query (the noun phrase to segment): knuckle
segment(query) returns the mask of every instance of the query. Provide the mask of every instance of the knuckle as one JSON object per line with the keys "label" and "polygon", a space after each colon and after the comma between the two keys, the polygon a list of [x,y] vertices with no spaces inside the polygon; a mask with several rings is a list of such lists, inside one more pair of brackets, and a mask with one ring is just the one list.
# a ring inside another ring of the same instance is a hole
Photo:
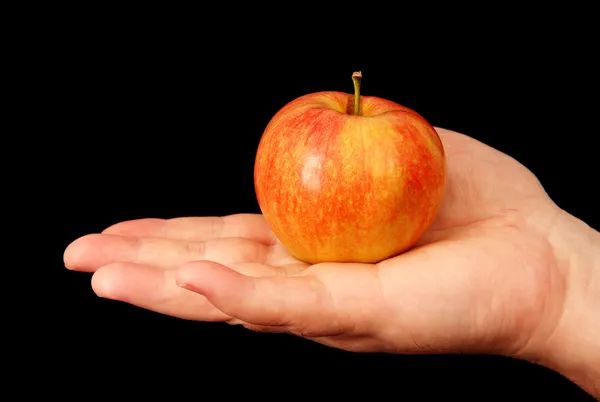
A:
{"label": "knuckle", "polygon": [[247,323],[243,323],[245,324],[242,324],[245,328],[254,332],[267,333],[284,333],[288,332],[287,328],[284,326],[275,326],[259,325]]}
{"label": "knuckle", "polygon": [[206,242],[186,242],[184,248],[184,252],[188,259],[193,260],[201,259],[205,255],[206,249]]}
{"label": "knuckle", "polygon": [[297,326],[292,328],[291,328],[289,332],[290,334],[304,338],[314,338],[323,336],[323,332],[321,331],[309,328],[307,327]]}

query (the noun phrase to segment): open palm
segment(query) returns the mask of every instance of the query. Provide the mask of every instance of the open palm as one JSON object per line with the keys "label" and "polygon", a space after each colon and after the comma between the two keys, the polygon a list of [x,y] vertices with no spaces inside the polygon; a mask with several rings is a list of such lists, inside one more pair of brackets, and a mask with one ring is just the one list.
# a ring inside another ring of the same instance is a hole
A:
{"label": "open palm", "polygon": [[444,145],[448,164],[448,184],[444,203],[435,222],[416,247],[406,253],[377,264],[325,263],[310,266],[293,258],[278,241],[261,215],[243,214],[222,217],[199,217],[170,219],[143,219],[118,223],[97,234],[88,235],[74,241],[65,252],[65,265],[71,269],[94,272],[92,285],[98,295],[186,319],[239,323],[253,330],[292,333],[329,345],[349,350],[409,353],[474,352],[518,354],[536,332],[551,329],[552,316],[558,312],[549,296],[560,285],[558,268],[547,237],[556,208],[534,175],[512,158],[469,137],[437,128]]}

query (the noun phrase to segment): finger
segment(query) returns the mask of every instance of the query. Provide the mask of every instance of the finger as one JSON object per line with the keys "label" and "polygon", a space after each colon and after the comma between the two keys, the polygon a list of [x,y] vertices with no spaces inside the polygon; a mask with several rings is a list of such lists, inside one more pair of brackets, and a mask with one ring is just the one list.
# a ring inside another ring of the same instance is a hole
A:
{"label": "finger", "polygon": [[184,289],[176,285],[173,273],[148,266],[129,263],[114,263],[98,269],[92,277],[92,288],[98,296],[127,303],[156,312],[185,319],[214,322],[225,321],[231,318],[211,305],[202,295]]}
{"label": "finger", "polygon": [[279,330],[308,337],[331,335],[350,331],[350,326],[336,313],[332,299],[321,282],[313,276],[251,277],[214,262],[203,261],[189,263],[177,270],[176,281],[179,286],[203,295],[216,307],[223,312],[244,322],[246,326],[252,329],[272,332]]}
{"label": "finger", "polygon": [[[212,322],[217,322],[231,320],[230,316],[217,309],[202,295],[177,286],[174,271],[165,271],[149,266],[130,263],[114,263],[102,267],[96,271],[92,278],[92,286],[97,295],[106,298],[124,302],[152,311],[184,319]],[[233,267],[246,275],[265,276],[275,276],[281,274],[281,270],[267,265],[252,263],[246,264],[237,264]]]}
{"label": "finger", "polygon": [[268,245],[274,244],[276,239],[265,219],[259,214],[236,214],[222,217],[187,217],[168,219],[157,219],[153,218],[125,221],[111,226],[104,230],[103,234],[112,234],[135,237],[152,237],[191,241],[203,241],[231,237],[245,238]]}
{"label": "finger", "polygon": [[211,260],[226,264],[231,264],[241,262],[265,262],[274,249],[269,246],[246,239],[240,238],[230,238],[199,242],[179,241],[161,238],[139,238],[100,234],[92,234],[77,239],[66,248],[64,255],[64,262],[67,267],[74,270],[92,272],[105,265],[117,262],[128,262],[166,269],[177,267],[189,261],[200,260]]}

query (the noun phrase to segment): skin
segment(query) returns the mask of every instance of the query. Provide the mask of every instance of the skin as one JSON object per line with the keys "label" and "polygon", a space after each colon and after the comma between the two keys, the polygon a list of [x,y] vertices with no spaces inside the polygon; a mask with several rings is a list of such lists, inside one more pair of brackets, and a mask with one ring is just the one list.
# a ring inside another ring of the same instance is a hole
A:
{"label": "skin", "polygon": [[353,96],[340,92],[320,92],[300,97],[287,104],[273,117],[263,134],[257,153],[255,168],[256,195],[263,215],[279,239],[292,255],[305,262],[358,262],[375,263],[400,253],[414,245],[433,222],[443,198],[445,186],[445,160],[443,147],[435,130],[423,117],[408,108],[382,98],[362,96],[359,116],[352,115]]}
{"label": "skin", "polygon": [[600,305],[600,233],[556,206],[533,174],[514,159],[467,136],[438,128],[447,156],[447,189],[443,204],[433,225],[410,251],[377,264],[349,263],[323,263],[312,265],[297,260],[280,244],[262,215],[242,214],[223,217],[196,217],[172,219],[143,219],[118,223],[97,234],[91,234],[75,240],[64,253],[65,266],[74,270],[93,272],[92,287],[98,295],[173,316],[199,321],[224,321],[257,331],[286,332],[344,350],[398,353],[486,353],[510,356],[536,362],[558,371],[598,398],[600,388],[600,322],[596,306]]}

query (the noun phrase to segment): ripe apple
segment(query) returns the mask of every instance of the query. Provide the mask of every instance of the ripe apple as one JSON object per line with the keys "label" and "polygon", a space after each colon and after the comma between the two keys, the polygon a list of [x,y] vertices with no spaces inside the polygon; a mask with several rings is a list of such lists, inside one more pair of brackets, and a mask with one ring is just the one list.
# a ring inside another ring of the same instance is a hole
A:
{"label": "ripe apple", "polygon": [[399,254],[413,247],[435,219],[444,195],[446,176],[445,152],[439,137],[433,126],[415,111],[389,100],[360,94],[361,73],[356,71],[353,75],[354,95],[333,91],[311,93],[291,101],[277,112],[265,128],[257,150],[254,174],[256,195],[261,211],[277,237],[293,256],[308,263],[333,262],[354,262],[375,263]]}

